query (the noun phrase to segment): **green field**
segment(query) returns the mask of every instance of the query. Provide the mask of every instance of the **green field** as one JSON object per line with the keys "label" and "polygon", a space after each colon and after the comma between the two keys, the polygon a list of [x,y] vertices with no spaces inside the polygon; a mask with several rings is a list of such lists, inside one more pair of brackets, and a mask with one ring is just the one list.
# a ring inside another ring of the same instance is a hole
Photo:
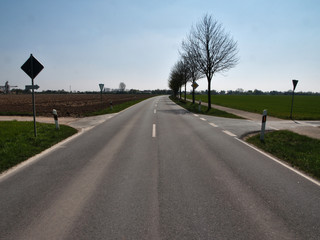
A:
{"label": "green field", "polygon": [[4,121],[0,121],[0,172],[4,171],[17,164],[39,153],[64,139],[76,133],[77,130],[68,126],[60,125],[60,130],[56,130],[54,124],[37,123],[37,138],[34,137],[34,131],[33,122]]}
{"label": "green field", "polygon": [[[215,104],[223,106],[257,113],[261,114],[264,109],[268,109],[268,115],[284,119],[289,119],[290,117],[291,105],[292,97],[288,95],[212,95],[211,100],[212,104]],[[294,97],[293,114],[293,118],[297,120],[320,120],[320,96],[303,96],[297,95]],[[196,95],[196,100],[202,100],[203,102],[207,102],[207,95]],[[188,94],[188,98],[192,99],[192,96]]]}

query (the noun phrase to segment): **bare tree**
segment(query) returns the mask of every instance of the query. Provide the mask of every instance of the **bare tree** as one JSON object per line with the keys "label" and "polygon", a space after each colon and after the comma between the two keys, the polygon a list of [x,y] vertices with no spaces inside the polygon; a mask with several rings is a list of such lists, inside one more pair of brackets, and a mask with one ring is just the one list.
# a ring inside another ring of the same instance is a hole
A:
{"label": "bare tree", "polygon": [[173,92],[173,96],[175,97],[177,96],[181,85],[180,86],[180,82],[179,79],[175,78],[175,76],[174,72],[171,72],[170,75],[168,82],[169,89],[170,88]]}
{"label": "bare tree", "polygon": [[124,82],[120,82],[119,87],[120,92],[124,92],[126,87],[125,83]]}
{"label": "bare tree", "polygon": [[173,91],[175,96],[176,96],[180,89],[180,100],[181,98],[181,88],[184,82],[184,78],[182,73],[181,71],[180,62],[178,61],[172,68],[170,73],[169,82],[169,86]]}
{"label": "bare tree", "polygon": [[[204,76],[198,71],[197,66],[197,62],[196,64],[195,59],[192,55],[192,52],[183,52],[185,53],[180,53],[180,54],[184,60],[185,64],[186,63],[188,71],[188,75],[190,79],[191,82],[192,80],[192,102],[194,105],[195,101],[195,89],[194,85],[198,79],[202,78]],[[182,42],[182,45],[183,49],[186,44],[185,42]]]}
{"label": "bare tree", "polygon": [[182,83],[185,87],[184,96],[184,101],[186,101],[186,88],[187,84],[190,80],[190,73],[186,59],[183,58],[177,62],[176,67],[179,74],[181,78]]}
{"label": "bare tree", "polygon": [[199,72],[205,75],[207,79],[208,83],[208,110],[212,109],[211,108],[211,82],[212,78],[215,74],[219,72],[223,72],[233,67],[235,67],[238,62],[237,54],[238,52],[237,47],[237,43],[231,38],[229,34],[225,32],[221,24],[219,23],[209,15],[205,15],[196,25],[196,27],[192,27],[191,31],[187,38],[182,47],[186,54],[189,54],[193,58]]}

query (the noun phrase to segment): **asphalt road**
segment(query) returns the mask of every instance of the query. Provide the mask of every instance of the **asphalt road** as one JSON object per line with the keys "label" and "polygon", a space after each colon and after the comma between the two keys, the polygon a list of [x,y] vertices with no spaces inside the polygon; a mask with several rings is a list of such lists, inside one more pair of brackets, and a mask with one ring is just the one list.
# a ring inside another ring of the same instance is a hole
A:
{"label": "asphalt road", "polygon": [[205,118],[187,112],[170,101],[165,95],[144,101],[108,119],[99,125],[64,143],[21,168],[0,177],[0,239],[156,239],[320,239],[320,186],[245,144],[237,138],[242,132],[236,132],[239,127],[228,127],[230,122],[217,118]]}

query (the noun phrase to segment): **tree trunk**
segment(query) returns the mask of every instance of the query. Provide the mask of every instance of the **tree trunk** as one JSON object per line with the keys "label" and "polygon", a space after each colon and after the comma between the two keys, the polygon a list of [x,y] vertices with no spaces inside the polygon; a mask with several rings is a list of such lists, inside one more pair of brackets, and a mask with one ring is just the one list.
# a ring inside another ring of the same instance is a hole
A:
{"label": "tree trunk", "polygon": [[186,91],[187,83],[185,83],[185,90],[184,97],[184,101],[186,101]]}
{"label": "tree trunk", "polygon": [[180,85],[180,88],[179,97],[181,101],[181,95],[182,95],[181,91],[181,87]]}
{"label": "tree trunk", "polygon": [[208,107],[207,111],[209,111],[211,108],[211,79],[207,78],[208,82]]}

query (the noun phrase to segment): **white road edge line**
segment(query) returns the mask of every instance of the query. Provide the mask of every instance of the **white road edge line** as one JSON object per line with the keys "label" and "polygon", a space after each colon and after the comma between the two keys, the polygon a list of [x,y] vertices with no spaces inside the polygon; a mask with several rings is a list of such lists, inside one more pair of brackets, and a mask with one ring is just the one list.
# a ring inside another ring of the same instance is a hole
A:
{"label": "white road edge line", "polygon": [[196,117],[198,117],[200,116],[196,114],[192,114]]}
{"label": "white road edge line", "polygon": [[230,136],[235,137],[236,137],[236,135],[226,130],[223,130],[224,133]]}
{"label": "white road edge line", "polygon": [[320,186],[320,182],[314,179],[299,171],[282,162],[268,154],[253,146],[240,139],[236,138],[234,138],[246,145],[260,153],[277,163],[292,171],[306,179],[310,181],[318,186]]}
{"label": "white road edge line", "polygon": [[156,136],[156,124],[153,124],[152,133],[152,137],[155,138]]}
{"label": "white road edge line", "polygon": [[201,120],[206,121],[208,121],[204,118],[200,118]]}
{"label": "white road edge line", "polygon": [[219,127],[217,125],[213,123],[209,123],[210,125],[214,127]]}

